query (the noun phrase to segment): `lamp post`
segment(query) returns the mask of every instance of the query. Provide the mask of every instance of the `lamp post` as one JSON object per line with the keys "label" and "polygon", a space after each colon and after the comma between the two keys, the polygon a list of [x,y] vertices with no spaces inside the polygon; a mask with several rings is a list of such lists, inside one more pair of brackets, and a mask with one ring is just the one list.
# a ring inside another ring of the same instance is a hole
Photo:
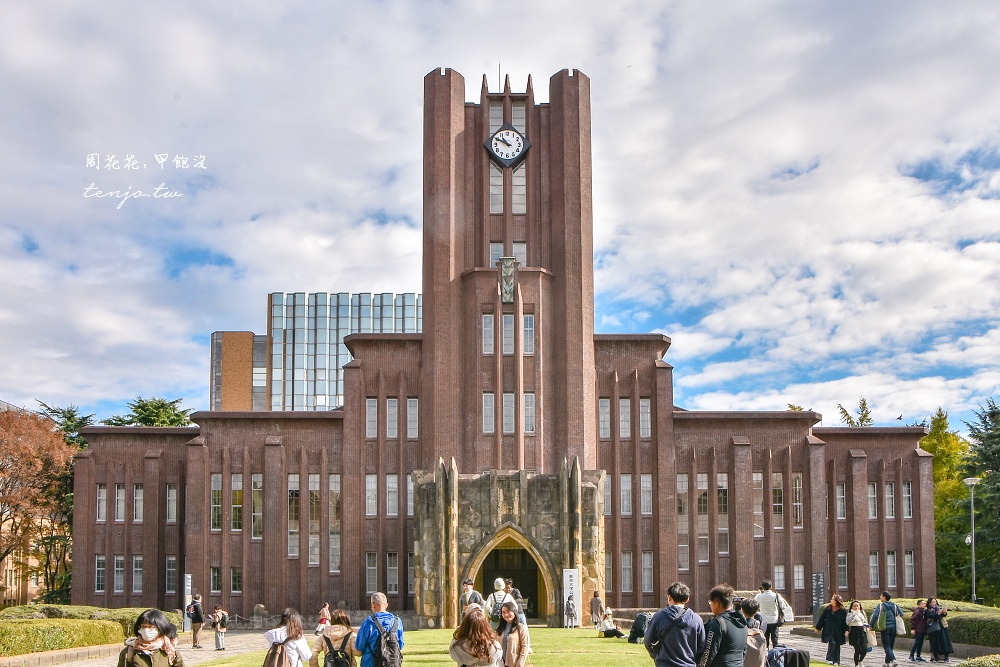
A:
{"label": "lamp post", "polygon": [[979,484],[981,480],[976,477],[963,478],[963,483],[967,485],[970,490],[970,512],[971,530],[968,542],[971,547],[971,554],[972,596],[972,602],[977,602],[976,587],[976,573],[975,550],[975,522],[974,499],[974,487]]}

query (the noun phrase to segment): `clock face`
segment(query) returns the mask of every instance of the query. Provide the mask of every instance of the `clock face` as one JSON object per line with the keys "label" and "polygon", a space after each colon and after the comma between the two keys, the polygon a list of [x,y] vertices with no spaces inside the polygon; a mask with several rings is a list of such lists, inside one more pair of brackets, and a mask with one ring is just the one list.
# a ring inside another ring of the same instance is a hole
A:
{"label": "clock face", "polygon": [[522,160],[531,143],[519,131],[509,124],[505,124],[492,135],[484,144],[495,161],[504,167],[512,167]]}

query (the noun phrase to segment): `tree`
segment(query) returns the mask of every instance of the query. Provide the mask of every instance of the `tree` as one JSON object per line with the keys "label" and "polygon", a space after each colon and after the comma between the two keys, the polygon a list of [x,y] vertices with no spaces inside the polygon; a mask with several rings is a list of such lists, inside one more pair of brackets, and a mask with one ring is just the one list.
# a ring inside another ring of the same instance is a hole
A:
{"label": "tree", "polygon": [[954,599],[967,599],[970,588],[969,579],[970,561],[968,548],[963,542],[969,526],[968,492],[962,483],[964,463],[969,451],[969,443],[949,428],[948,414],[940,406],[932,418],[929,432],[920,441],[920,448],[934,455],[933,464],[933,476],[935,503],[935,525],[938,589],[939,596]]}
{"label": "tree", "polygon": [[[51,481],[44,495],[40,507],[43,517],[39,524],[39,533],[35,543],[36,547],[33,554],[37,562],[35,570],[43,581],[44,589],[39,596],[42,602],[55,604],[70,603],[72,526],[73,512],[73,469],[71,460]],[[94,423],[94,414],[83,415],[77,406],[71,405],[66,408],[52,407],[38,400],[42,409],[57,425],[65,442],[75,453],[85,449],[87,442],[80,434],[81,429]]]}
{"label": "tree", "polygon": [[871,427],[874,423],[869,407],[865,398],[861,397],[859,403],[859,407],[857,413],[858,416],[856,420],[844,406],[838,402],[837,406],[841,417],[842,422],[851,427]]}
{"label": "tree", "polygon": [[45,494],[53,480],[66,466],[75,451],[63,439],[50,419],[36,413],[20,410],[0,410],[0,561],[19,550],[26,551],[37,532],[42,516]]}
{"label": "tree", "polygon": [[140,397],[127,404],[130,409],[130,413],[123,416],[116,416],[103,420],[103,424],[111,426],[165,426],[169,427],[191,425],[189,414],[194,410],[190,409],[180,410],[179,405],[183,399],[178,398],[172,401],[166,399],[154,397],[147,399]]}
{"label": "tree", "polygon": [[787,410],[790,411],[802,412],[803,411],[803,407],[799,405],[789,403],[788,405],[787,403]]}
{"label": "tree", "polygon": [[[971,447],[963,472],[966,477],[977,477],[982,481],[975,487],[976,523],[976,594],[995,603],[1000,596],[1000,527],[1000,517],[996,510],[1000,501],[1000,408],[992,397],[982,406],[975,412],[976,420],[972,422],[964,422],[968,429]],[[965,523],[969,527],[969,504],[965,502]],[[967,488],[964,495],[969,495]]]}

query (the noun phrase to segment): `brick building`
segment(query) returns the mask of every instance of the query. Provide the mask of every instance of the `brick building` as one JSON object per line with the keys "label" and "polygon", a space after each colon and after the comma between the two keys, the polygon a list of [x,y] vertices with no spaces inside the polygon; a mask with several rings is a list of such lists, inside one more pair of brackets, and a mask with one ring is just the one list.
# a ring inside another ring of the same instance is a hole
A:
{"label": "brick building", "polygon": [[[660,606],[672,580],[691,584],[695,609],[704,610],[707,590],[721,580],[747,590],[766,578],[804,615],[821,592],[871,597],[883,588],[907,597],[935,590],[932,459],[917,447],[923,428],[819,428],[815,412],[694,412],[675,407],[667,336],[594,334],[589,78],[578,71],[561,71],[549,79],[549,102],[536,105],[530,78],[525,93],[482,90],[478,103],[466,103],[464,77],[444,68],[425,76],[422,327],[415,333],[354,333],[343,338],[352,358],[342,365],[342,408],[265,411],[247,389],[228,407],[221,376],[218,409],[193,414],[194,428],[89,428],[90,448],[77,459],[73,602],[109,606],[182,606],[182,573],[191,574],[195,590],[245,616],[258,602],[275,611],[289,604],[311,614],[325,601],[363,611],[370,591],[387,591],[392,608],[411,613],[424,628],[455,623],[459,581],[467,575],[487,590],[495,574],[512,576],[528,600],[529,617],[561,624],[562,570],[578,570],[583,599],[598,590],[611,607]],[[268,337],[235,339],[229,368],[265,374],[246,354],[286,354],[270,325]],[[336,314],[326,301],[311,300],[301,313],[322,330]],[[266,381],[319,379],[284,359],[293,374]]]}

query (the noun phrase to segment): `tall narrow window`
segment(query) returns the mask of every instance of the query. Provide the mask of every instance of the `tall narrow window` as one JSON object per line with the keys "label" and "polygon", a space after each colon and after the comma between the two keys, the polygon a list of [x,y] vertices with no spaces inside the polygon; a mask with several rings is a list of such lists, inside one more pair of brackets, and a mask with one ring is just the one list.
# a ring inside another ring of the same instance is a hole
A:
{"label": "tall narrow window", "polygon": [[522,100],[520,101],[512,101],[512,124],[517,130],[523,134],[526,132],[526,102]]}
{"label": "tall narrow window", "polygon": [[621,592],[628,593],[633,591],[633,574],[632,551],[623,551],[621,555]]}
{"label": "tall narrow window", "polygon": [[533,314],[525,314],[523,317],[523,353],[526,355],[533,355],[535,351],[534,347],[535,337],[535,318]]}
{"label": "tall narrow window", "polygon": [[803,528],[803,480],[802,473],[792,473],[792,492],[793,526],[796,528]]}
{"label": "tall narrow window", "polygon": [[686,473],[676,474],[677,510],[678,557],[678,570],[688,570],[690,566],[689,519],[688,477]]}
{"label": "tall narrow window", "polygon": [[386,474],[386,516],[398,516],[398,511],[399,499],[398,478],[398,474]]}
{"label": "tall narrow window", "polygon": [[604,479],[603,491],[604,493],[604,516],[612,516],[613,501],[612,480],[611,474],[607,474]]}
{"label": "tall narrow window", "polygon": [[106,557],[103,555],[97,555],[95,558],[95,593],[104,593],[106,588]]}
{"label": "tall narrow window", "polygon": [[300,483],[299,474],[287,474],[287,513],[288,517],[287,530],[287,556],[296,558],[299,557],[300,549],[299,541],[300,523]]}
{"label": "tall narrow window", "polygon": [[495,400],[493,392],[484,392],[482,398],[483,407],[482,408],[482,429],[484,434],[491,434],[495,432]]}
{"label": "tall narrow window", "polygon": [[886,584],[888,588],[897,588],[897,572],[896,551],[887,551],[886,556]]}
{"label": "tall narrow window", "polygon": [[398,552],[386,552],[386,593],[391,594],[398,594],[399,590],[398,571],[399,571],[398,556]]}
{"label": "tall narrow window", "polygon": [[412,551],[407,554],[407,593],[411,595],[414,593],[415,587],[415,555]]}
{"label": "tall narrow window", "polygon": [[96,522],[105,522],[107,517],[107,485],[103,483],[99,483],[96,487]]}
{"label": "tall narrow window", "polygon": [[497,165],[490,161],[489,166],[489,202],[491,214],[499,214],[503,213],[503,188],[504,182],[503,173]]}
{"label": "tall narrow window", "polygon": [[499,262],[500,258],[504,256],[504,244],[501,242],[490,242],[490,267],[495,267],[498,262]]}
{"label": "tall narrow window", "polygon": [[407,516],[414,516],[414,487],[412,474],[406,474],[406,487],[407,509]]}
{"label": "tall narrow window", "polygon": [[697,489],[696,504],[697,549],[699,562],[704,563],[710,562],[709,524],[708,517],[709,504],[708,473],[696,473],[696,485]]}
{"label": "tall narrow window", "polygon": [[371,594],[378,591],[378,585],[377,574],[378,566],[377,553],[373,552],[366,552],[366,569],[365,573],[366,589],[366,594]]}
{"label": "tall narrow window", "polygon": [[482,337],[481,342],[483,355],[494,355],[494,314],[482,314]]}
{"label": "tall narrow window", "polygon": [[262,518],[263,508],[263,478],[262,474],[256,473],[251,475],[251,502],[252,528],[251,537],[255,539],[261,539],[263,535],[263,522]]}
{"label": "tall narrow window", "polygon": [[377,408],[378,402],[376,398],[366,398],[366,438],[371,439],[377,438],[378,411]]}
{"label": "tall narrow window", "polygon": [[884,487],[885,513],[885,519],[895,519],[895,486],[894,482],[885,482]]}
{"label": "tall narrow window", "polygon": [[243,526],[242,524],[243,514],[243,474],[236,473],[231,475],[231,530],[236,531],[241,531]]}
{"label": "tall narrow window", "polygon": [[140,523],[143,521],[144,509],[144,489],[143,484],[133,484],[133,523]]}
{"label": "tall narrow window", "polygon": [[606,593],[610,593],[613,589],[613,574],[614,570],[612,554],[611,552],[605,552],[605,589]]}
{"label": "tall narrow window", "polygon": [[308,565],[318,565],[320,561],[321,507],[320,500],[320,474],[308,474],[308,509],[309,513],[308,534]]}
{"label": "tall narrow window", "polygon": [[330,474],[328,480],[328,497],[329,545],[329,568],[331,572],[339,572],[341,565],[341,511],[340,507],[341,483],[340,474]]}
{"label": "tall narrow window", "polygon": [[846,519],[847,514],[846,495],[846,482],[837,482],[835,488],[836,516],[837,519]]}
{"label": "tall narrow window", "polygon": [[599,438],[611,438],[611,423],[610,398],[599,398]]}
{"label": "tall narrow window", "polygon": [[231,567],[231,577],[230,592],[234,594],[242,593],[243,576],[242,575],[242,567]]}
{"label": "tall narrow window", "polygon": [[879,566],[878,553],[875,551],[871,551],[869,557],[869,577],[870,581],[869,583],[871,588],[878,588],[879,584]]}
{"label": "tall narrow window", "polygon": [[513,170],[512,175],[512,196],[511,203],[512,213],[517,214],[526,214],[527,193],[526,164],[522,163]]}
{"label": "tall narrow window", "polygon": [[514,257],[519,263],[521,267],[527,266],[527,243],[523,241],[514,241],[512,244],[512,253]]}
{"label": "tall narrow window", "polygon": [[640,493],[641,515],[652,515],[653,511],[653,482],[651,474],[640,474]]}
{"label": "tall narrow window", "polygon": [[913,507],[912,484],[909,480],[902,483],[903,505],[903,518],[913,518]]}
{"label": "tall narrow window", "polygon": [[394,439],[398,438],[398,398],[386,398],[386,439]]}
{"label": "tall narrow window", "polygon": [[868,487],[868,511],[869,519],[875,519],[878,515],[877,509],[878,505],[877,482],[868,482],[867,489]]}
{"label": "tall narrow window", "polygon": [[115,515],[114,520],[117,522],[124,522],[125,518],[125,484],[115,484]]}
{"label": "tall narrow window", "polygon": [[629,439],[631,436],[631,400],[628,398],[619,398],[619,435],[621,439]]}
{"label": "tall narrow window", "polygon": [[912,589],[915,585],[915,572],[914,553],[911,549],[904,552],[904,576],[905,586]]}
{"label": "tall narrow window", "polygon": [[219,594],[222,590],[222,580],[221,567],[216,566],[212,566],[209,568],[210,590],[211,593]]}
{"label": "tall narrow window", "polygon": [[113,591],[116,593],[124,593],[125,565],[125,559],[124,555],[114,555]]}
{"label": "tall narrow window", "polygon": [[795,564],[793,567],[793,587],[797,590],[805,590],[805,564]]}
{"label": "tall narrow window", "polygon": [[653,551],[642,551],[641,556],[641,589],[643,593],[649,593],[653,592]]}
{"label": "tall narrow window", "polygon": [[503,404],[502,425],[504,434],[510,434],[515,432],[515,414],[514,393],[504,393],[502,396]]}
{"label": "tall narrow window", "polygon": [[773,587],[776,589],[781,590],[785,589],[785,569],[783,564],[774,564],[773,579]]}
{"label": "tall narrow window", "polygon": [[846,591],[848,587],[848,565],[847,552],[838,552],[837,559],[838,590]]}
{"label": "tall narrow window", "polygon": [[630,516],[632,513],[632,474],[620,474],[620,512],[622,516]]}
{"label": "tall narrow window", "polygon": [[514,314],[502,314],[502,352],[505,356],[514,354]]}
{"label": "tall narrow window", "polygon": [[535,433],[535,393],[525,393],[523,396],[523,408],[524,430],[525,433]]}
{"label": "tall narrow window", "polygon": [[222,475],[218,473],[213,473],[210,477],[210,530],[222,530]]}
{"label": "tall narrow window", "polygon": [[494,99],[489,102],[489,107],[490,135],[494,133],[502,126],[504,121],[503,116],[503,107],[504,103],[502,99]]}
{"label": "tall narrow window", "polygon": [[132,555],[132,593],[143,593],[143,555]]}
{"label": "tall narrow window", "polygon": [[764,538],[764,513],[763,509],[764,497],[764,490],[763,473],[757,472],[752,472],[752,498],[753,520],[753,534],[755,538]]}
{"label": "tall narrow window", "polygon": [[417,439],[419,435],[419,402],[418,398],[412,397],[407,399],[407,439]]}
{"label": "tall narrow window", "polygon": [[165,558],[165,594],[176,594],[177,586],[177,555],[167,555]]}
{"label": "tall narrow window", "polygon": [[718,553],[722,555],[728,554],[730,549],[729,528],[728,495],[728,473],[717,473],[717,529]]}
{"label": "tall narrow window", "polygon": [[640,398],[639,403],[639,437],[643,439],[647,439],[651,437],[651,400],[648,398]]}
{"label": "tall narrow window", "polygon": [[772,507],[773,525],[775,529],[780,529],[784,527],[784,501],[783,478],[782,473],[772,473]]}
{"label": "tall narrow window", "polygon": [[367,516],[377,516],[378,512],[378,493],[377,482],[378,476],[375,474],[365,474],[366,485],[365,504]]}
{"label": "tall narrow window", "polygon": [[165,508],[165,521],[168,523],[173,523],[177,521],[178,501],[177,484],[167,484],[165,490],[166,497]]}

